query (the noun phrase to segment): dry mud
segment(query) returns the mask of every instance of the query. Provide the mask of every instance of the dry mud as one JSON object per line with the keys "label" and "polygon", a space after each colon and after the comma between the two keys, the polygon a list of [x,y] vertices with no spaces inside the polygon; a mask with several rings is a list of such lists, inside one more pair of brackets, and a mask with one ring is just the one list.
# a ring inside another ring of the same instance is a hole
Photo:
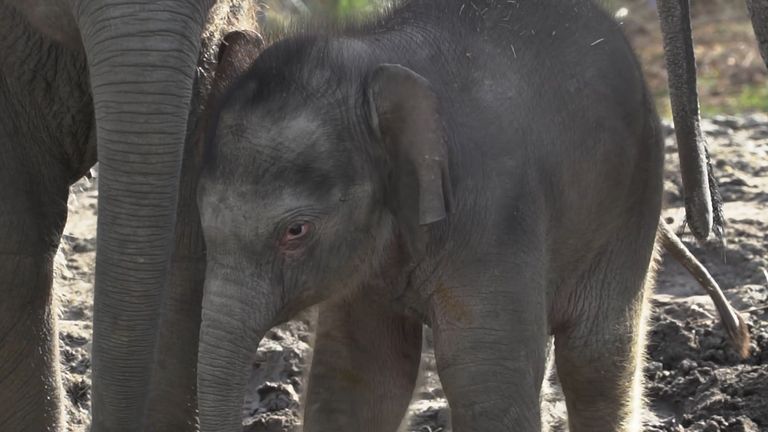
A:
{"label": "dry mud", "polygon": [[[683,238],[696,256],[706,264],[729,298],[748,320],[752,341],[749,357],[741,361],[728,345],[710,300],[696,283],[677,263],[664,258],[654,297],[645,370],[648,406],[644,430],[656,432],[687,431],[717,432],[768,431],[768,282],[766,250],[768,246],[768,119],[765,114],[733,117],[716,117],[704,121],[704,130],[711,145],[711,152],[724,199],[727,222],[727,242],[724,246],[715,240],[699,246],[688,235]],[[90,403],[90,365],[93,269],[95,252],[96,180],[73,185],[69,220],[57,259],[55,288],[59,304],[60,347],[70,431],[77,432],[87,431]],[[255,361],[243,410],[245,431],[299,431],[299,400],[306,382],[304,375],[311,353],[311,312],[299,319],[272,330],[262,343]],[[410,409],[410,418],[403,428],[410,432],[446,432],[450,430],[447,405],[436,374],[429,332],[427,334],[422,363],[422,376]],[[683,216],[676,150],[667,126],[667,208],[663,215],[678,228]],[[565,407],[553,372],[544,398],[544,416],[552,431],[564,431]]]}

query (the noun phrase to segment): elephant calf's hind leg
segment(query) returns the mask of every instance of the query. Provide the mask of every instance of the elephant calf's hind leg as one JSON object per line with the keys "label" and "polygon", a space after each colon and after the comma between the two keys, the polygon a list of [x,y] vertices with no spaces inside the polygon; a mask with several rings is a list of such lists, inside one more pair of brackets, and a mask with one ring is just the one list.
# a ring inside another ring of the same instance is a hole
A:
{"label": "elephant calf's hind leg", "polygon": [[[579,305],[572,309],[569,324],[555,328],[555,360],[566,401],[570,432],[637,432],[641,430],[640,418],[642,411],[642,367],[646,311],[646,274],[636,265],[617,265],[596,265],[591,267],[603,269],[602,273],[589,276],[589,280],[581,286],[575,286],[567,303],[572,306]],[[628,269],[635,268],[634,276]]]}

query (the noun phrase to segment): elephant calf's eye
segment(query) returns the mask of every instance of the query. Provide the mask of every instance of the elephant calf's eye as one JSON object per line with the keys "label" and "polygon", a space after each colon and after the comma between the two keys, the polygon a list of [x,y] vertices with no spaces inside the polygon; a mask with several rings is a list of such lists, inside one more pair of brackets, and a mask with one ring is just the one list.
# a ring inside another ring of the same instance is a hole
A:
{"label": "elephant calf's eye", "polygon": [[305,223],[299,223],[291,225],[287,230],[286,233],[286,240],[292,240],[300,238],[307,234],[309,230],[309,224]]}
{"label": "elephant calf's eye", "polygon": [[280,240],[279,245],[283,250],[290,251],[294,250],[300,247],[303,241],[312,230],[312,224],[305,222],[297,222],[289,225],[285,230]]}

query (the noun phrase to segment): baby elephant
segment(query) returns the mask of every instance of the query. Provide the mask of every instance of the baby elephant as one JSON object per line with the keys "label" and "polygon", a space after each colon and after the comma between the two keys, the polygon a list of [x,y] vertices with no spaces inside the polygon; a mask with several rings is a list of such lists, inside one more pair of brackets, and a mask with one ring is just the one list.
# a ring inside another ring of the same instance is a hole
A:
{"label": "baby elephant", "polygon": [[198,369],[200,430],[239,432],[243,396],[252,357],[264,332],[305,308],[322,302],[304,420],[306,432],[393,432],[398,428],[412,394],[420,357],[422,324],[432,326],[439,375],[449,402],[454,432],[529,432],[541,430],[539,401],[550,336],[554,336],[556,364],[566,398],[571,432],[640,431],[643,340],[648,281],[661,205],[663,152],[659,124],[637,61],[615,21],[585,0],[496,1],[412,0],[371,23],[287,38],[265,49],[242,76],[229,85],[210,120],[199,199],[208,257]]}

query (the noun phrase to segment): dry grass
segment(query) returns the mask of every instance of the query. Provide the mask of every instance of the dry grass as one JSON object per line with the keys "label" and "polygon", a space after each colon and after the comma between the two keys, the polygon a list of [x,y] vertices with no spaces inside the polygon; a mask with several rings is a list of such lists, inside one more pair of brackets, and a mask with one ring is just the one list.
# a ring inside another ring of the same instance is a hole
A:
{"label": "dry grass", "polygon": [[[743,1],[723,0],[698,0],[692,3],[695,52],[697,59],[701,108],[704,114],[768,111],[768,72],[759,52]],[[392,0],[220,0],[213,14],[212,23],[206,36],[210,40],[217,40],[223,30],[235,28],[256,28],[259,14],[263,16],[270,33],[290,26],[297,18],[311,13],[325,15],[352,1],[362,14],[378,10]],[[628,13],[621,21],[642,63],[646,79],[656,99],[660,114],[665,117],[671,117],[667,92],[667,79],[658,19],[652,0],[595,0],[612,14],[624,7]],[[211,47],[210,55],[215,55],[215,47]],[[369,5],[360,9],[359,4]]]}
{"label": "dry grass", "polygon": [[[694,48],[697,60],[698,76],[701,109],[704,114],[768,111],[768,72],[762,59],[743,2],[701,1],[693,11]],[[644,1],[624,2],[630,13],[624,20],[625,30],[640,58],[648,83],[656,99],[660,114],[666,117],[671,116],[667,94],[666,71],[664,63],[660,30],[655,11]]]}

